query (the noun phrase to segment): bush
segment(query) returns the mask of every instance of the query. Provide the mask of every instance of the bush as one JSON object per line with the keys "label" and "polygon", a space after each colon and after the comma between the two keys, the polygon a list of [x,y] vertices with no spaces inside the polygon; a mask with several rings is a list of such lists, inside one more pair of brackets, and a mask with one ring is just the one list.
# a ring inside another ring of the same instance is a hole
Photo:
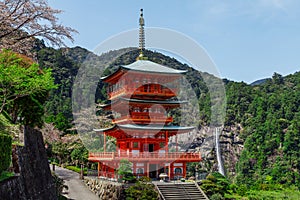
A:
{"label": "bush", "polygon": [[210,200],[223,200],[224,199],[221,194],[217,193],[215,194],[213,194],[210,198]]}
{"label": "bush", "polygon": [[215,194],[220,194],[218,195],[224,196],[226,192],[227,193],[230,192],[230,187],[229,189],[230,184],[228,180],[222,175],[218,173],[212,173],[208,175],[205,180],[202,180],[200,187],[201,187],[204,192],[204,193],[210,197]]}
{"label": "bush", "polygon": [[8,169],[10,165],[11,161],[12,149],[12,140],[11,136],[3,134],[0,134],[0,174],[2,174],[2,172]]}
{"label": "bush", "polygon": [[[67,166],[64,168],[71,170],[75,172],[80,173],[81,169],[81,168],[74,166]],[[84,174],[85,175],[87,175],[87,168],[83,168]]]}
{"label": "bush", "polygon": [[151,182],[150,183],[151,179],[146,177],[147,178],[141,178],[132,186],[125,190],[126,196],[126,200],[134,200],[138,199],[145,200],[155,200],[159,198],[159,194],[158,193],[155,189],[155,187]]}

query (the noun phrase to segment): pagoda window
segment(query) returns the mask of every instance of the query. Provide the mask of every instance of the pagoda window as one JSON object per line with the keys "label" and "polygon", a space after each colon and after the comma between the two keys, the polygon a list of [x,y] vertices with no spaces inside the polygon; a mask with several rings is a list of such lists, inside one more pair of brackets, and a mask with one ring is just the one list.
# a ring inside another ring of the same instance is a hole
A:
{"label": "pagoda window", "polygon": [[144,108],[143,111],[144,112],[148,112],[149,111],[148,108]]}
{"label": "pagoda window", "polygon": [[138,173],[136,174],[144,174],[144,169],[142,168],[138,168],[136,172]]}
{"label": "pagoda window", "polygon": [[133,148],[138,148],[139,147],[139,143],[137,142],[133,142]]}
{"label": "pagoda window", "polygon": [[160,142],[159,145],[160,148],[164,148],[165,144],[164,142]]}
{"label": "pagoda window", "polygon": [[144,152],[148,152],[149,150],[149,144],[144,144],[144,150],[143,148]]}
{"label": "pagoda window", "polygon": [[177,168],[174,169],[175,174],[182,174],[182,168],[177,167]]}
{"label": "pagoda window", "polygon": [[135,107],[134,110],[134,112],[140,112],[140,108],[139,107]]}

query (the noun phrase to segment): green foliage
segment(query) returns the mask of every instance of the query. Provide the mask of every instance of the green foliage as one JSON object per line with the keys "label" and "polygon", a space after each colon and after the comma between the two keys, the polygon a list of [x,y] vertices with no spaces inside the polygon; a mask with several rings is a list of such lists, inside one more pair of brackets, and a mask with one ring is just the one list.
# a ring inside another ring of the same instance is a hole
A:
{"label": "green foliage", "polygon": [[71,165],[80,166],[80,164],[82,164],[87,165],[88,161],[88,151],[80,140],[73,140],[75,141],[63,142],[61,141],[50,144],[48,148],[50,152],[49,153],[49,157],[50,157],[54,160],[58,161],[58,164]]}
{"label": "green foliage", "polygon": [[[73,120],[71,99],[72,91],[72,86],[78,70],[80,64],[66,56],[65,49],[56,50],[52,48],[42,48],[38,53],[38,59],[40,66],[44,69],[51,69],[54,77],[54,82],[59,86],[55,89],[50,92],[49,100],[45,103],[46,115],[46,122],[53,122],[56,127],[60,130],[66,133],[73,133],[69,129],[73,127],[72,122]],[[85,56],[87,53],[82,52],[81,56]],[[81,48],[74,48],[74,54],[76,50]]]}
{"label": "green foliage", "polygon": [[5,112],[9,118],[11,122],[16,123],[19,119],[23,124],[33,126],[43,124],[42,117],[44,113],[43,104],[47,98],[48,92],[55,87],[50,69],[41,70],[38,65],[28,58],[24,56],[17,54],[7,50],[2,50],[0,53],[0,113]]}
{"label": "green foliage", "polygon": [[[244,124],[245,129],[241,136],[245,139],[244,148],[241,154],[236,170],[238,184],[245,184],[250,186],[255,189],[264,190],[273,190],[284,185],[286,186],[295,185],[300,188],[300,178],[299,174],[300,168],[300,107],[300,89],[300,72],[284,77],[279,74],[275,73],[271,80],[267,80],[264,84],[252,87],[250,92],[252,100],[244,113],[245,119],[240,118]],[[242,91],[246,88],[240,88],[239,91]]]}
{"label": "green foliage", "polygon": [[13,172],[2,171],[2,173],[0,173],[0,182],[9,178],[15,175],[14,174]]}
{"label": "green foliage", "polygon": [[210,200],[223,200],[224,198],[220,195],[222,194],[216,193],[218,194],[213,194],[210,198]]}
{"label": "green foliage", "polygon": [[[65,168],[73,171],[79,173],[81,172],[81,168],[80,167],[72,166],[66,166]],[[84,175],[87,175],[87,168],[83,168]]]}
{"label": "green foliage", "polygon": [[117,168],[118,175],[119,175],[123,178],[121,179],[127,182],[135,182],[137,177],[133,176],[132,169],[132,163],[129,161],[125,159],[123,159],[120,162],[118,170]]}
{"label": "green foliage", "polygon": [[247,191],[247,195],[248,199],[253,200],[271,199],[278,200],[284,200],[286,199],[291,200],[300,199],[300,193],[299,191],[291,190],[287,190],[289,189],[280,192],[276,191],[262,191],[252,190],[248,192]]}
{"label": "green foliage", "polygon": [[150,178],[146,177],[142,177],[132,186],[125,190],[126,196],[126,200],[154,200],[159,199],[159,195],[157,191],[156,192],[155,187],[151,182]]}
{"label": "green foliage", "polygon": [[87,163],[88,159],[88,150],[83,146],[80,147],[82,148],[77,148],[72,151],[71,156],[72,161],[73,161],[78,164],[76,165],[78,166],[80,162],[80,164]]}
{"label": "green foliage", "polygon": [[10,165],[11,161],[12,149],[12,139],[10,135],[0,133],[0,174],[2,174],[2,172],[8,169]]}
{"label": "green foliage", "polygon": [[201,185],[200,186],[203,190],[205,194],[212,198],[213,194],[217,200],[218,195],[219,196],[223,197],[224,196],[226,192],[228,192],[230,184],[228,180],[225,177],[218,173],[212,173],[208,175],[205,180],[203,180]]}

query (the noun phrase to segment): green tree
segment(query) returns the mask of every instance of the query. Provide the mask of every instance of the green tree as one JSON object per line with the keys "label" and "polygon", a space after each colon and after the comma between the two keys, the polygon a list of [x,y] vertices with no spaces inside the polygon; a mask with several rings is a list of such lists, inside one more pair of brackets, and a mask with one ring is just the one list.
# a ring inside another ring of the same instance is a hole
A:
{"label": "green tree", "polygon": [[120,162],[119,168],[117,169],[118,173],[122,178],[122,180],[129,182],[135,182],[135,177],[133,176],[132,169],[132,163],[129,161],[125,159],[122,159]]}
{"label": "green tree", "polygon": [[71,158],[74,163],[75,161],[76,166],[79,166],[79,164],[83,164],[87,162],[88,160],[88,151],[83,145],[74,149],[73,150],[71,153]]}
{"label": "green tree", "polygon": [[7,50],[2,50],[0,53],[0,113],[6,112],[5,113],[14,124],[18,119],[26,125],[42,125],[43,108],[42,105],[45,101],[50,90],[56,87],[54,83],[50,69],[41,70],[38,65],[28,58],[19,54],[17,54]]}

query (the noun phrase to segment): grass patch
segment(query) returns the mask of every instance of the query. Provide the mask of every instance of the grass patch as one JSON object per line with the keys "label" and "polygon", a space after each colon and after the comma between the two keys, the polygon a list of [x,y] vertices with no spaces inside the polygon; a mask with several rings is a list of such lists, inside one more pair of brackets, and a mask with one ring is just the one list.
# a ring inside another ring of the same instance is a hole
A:
{"label": "grass patch", "polygon": [[269,199],[284,200],[289,199],[291,200],[300,199],[300,193],[299,191],[291,190],[285,190],[281,191],[251,191],[247,192],[247,195],[250,200],[254,200]]}
{"label": "grass patch", "polygon": [[285,189],[281,191],[271,191],[257,190],[253,190],[247,191],[245,195],[243,196],[242,196],[235,194],[227,194],[225,195],[225,199],[244,200],[260,200],[264,199],[269,200],[291,200],[300,199],[300,194],[299,190],[293,189]]}
{"label": "grass patch", "polygon": [[[81,169],[79,167],[73,166],[67,166],[64,168],[71,170],[75,172],[80,173]],[[84,175],[87,175],[87,168],[82,169],[84,170]]]}
{"label": "grass patch", "polygon": [[12,172],[3,171],[0,176],[0,181],[2,181],[11,177],[14,176],[14,173]]}

